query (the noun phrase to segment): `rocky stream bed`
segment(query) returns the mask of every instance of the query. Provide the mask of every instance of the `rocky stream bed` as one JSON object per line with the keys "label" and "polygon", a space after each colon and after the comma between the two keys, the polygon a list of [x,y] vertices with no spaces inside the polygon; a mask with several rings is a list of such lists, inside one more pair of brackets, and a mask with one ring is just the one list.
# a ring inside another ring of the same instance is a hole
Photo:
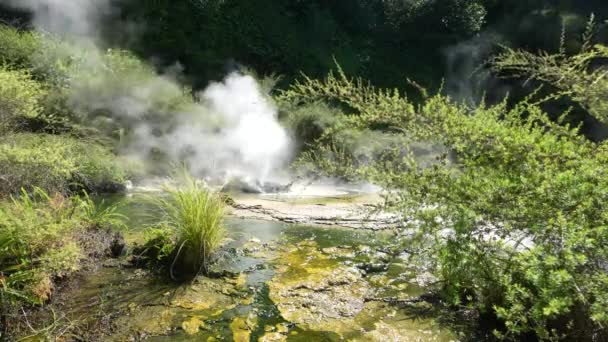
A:
{"label": "rocky stream bed", "polygon": [[[80,279],[54,301],[54,309],[63,314],[62,319],[72,325],[76,340],[133,341],[401,341],[462,341],[463,329],[429,300],[424,299],[434,278],[421,267],[411,263],[407,254],[386,248],[394,238],[394,232],[382,228],[390,228],[396,218],[386,215],[363,219],[354,215],[363,215],[364,201],[349,199],[308,199],[296,203],[256,198],[237,198],[226,224],[230,237],[212,271],[212,277],[198,277],[191,282],[177,285],[144,269],[134,268],[128,259],[110,259],[96,271]],[[130,245],[142,240],[142,228],[151,218],[139,215],[141,204],[136,200],[126,210],[130,217],[129,230],[124,233]]]}

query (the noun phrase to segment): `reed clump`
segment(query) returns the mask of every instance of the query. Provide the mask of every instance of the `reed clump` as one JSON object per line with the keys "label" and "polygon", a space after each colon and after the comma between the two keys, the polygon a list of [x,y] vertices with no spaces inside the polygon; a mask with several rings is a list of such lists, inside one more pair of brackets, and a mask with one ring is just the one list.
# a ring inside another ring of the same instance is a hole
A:
{"label": "reed clump", "polygon": [[195,276],[201,273],[207,274],[209,270],[209,265],[215,253],[221,246],[226,234],[224,226],[224,202],[220,196],[193,180],[188,179],[182,187],[171,189],[166,189],[167,194],[154,200],[162,218],[160,225],[173,233],[173,252],[169,254],[171,258],[170,273],[172,278],[176,280],[175,271],[179,271],[182,275]]}

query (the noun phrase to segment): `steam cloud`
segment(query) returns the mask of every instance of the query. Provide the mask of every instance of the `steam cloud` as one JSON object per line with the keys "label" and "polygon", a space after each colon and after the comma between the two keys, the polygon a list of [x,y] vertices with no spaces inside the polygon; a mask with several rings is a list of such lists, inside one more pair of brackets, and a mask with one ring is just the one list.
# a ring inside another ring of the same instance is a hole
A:
{"label": "steam cloud", "polygon": [[75,38],[82,38],[89,39],[96,38],[98,34],[98,22],[101,17],[111,11],[111,0],[0,0],[0,2],[18,9],[31,11],[34,15],[33,22],[37,29],[56,34],[69,36]]}
{"label": "steam cloud", "polygon": [[[159,94],[177,94],[183,90],[180,84],[171,77],[160,75],[151,80],[135,81],[113,85],[111,80],[92,80],[98,84],[83,83],[76,77],[72,82],[71,105],[77,110],[105,110],[116,121],[135,120],[132,137],[124,151],[131,156],[145,158],[148,151],[155,149],[175,160],[185,160],[197,176],[248,177],[264,182],[289,156],[290,141],[286,132],[277,121],[277,111],[269,97],[262,93],[255,79],[250,76],[232,73],[222,83],[214,83],[198,95],[199,100],[180,112],[168,113],[172,121],[167,128],[159,129],[159,124],[145,121],[146,114],[155,108]],[[98,47],[100,42],[99,23],[103,16],[112,13],[111,0],[0,0],[4,4],[33,13],[33,22],[38,30],[48,32],[75,40],[81,46],[87,49],[86,69],[103,69],[102,52]],[[98,92],[99,86],[116,87],[116,91]]]}

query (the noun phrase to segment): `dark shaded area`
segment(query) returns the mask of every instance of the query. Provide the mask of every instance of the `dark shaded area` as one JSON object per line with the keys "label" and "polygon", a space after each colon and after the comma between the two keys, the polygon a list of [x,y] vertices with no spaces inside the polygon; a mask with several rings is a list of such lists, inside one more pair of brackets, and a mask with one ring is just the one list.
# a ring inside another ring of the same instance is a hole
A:
{"label": "dark shaded area", "polygon": [[[438,88],[443,77],[465,77],[499,42],[533,50],[556,50],[563,22],[570,34],[567,46],[576,48],[578,38],[590,13],[595,12],[599,18],[608,18],[608,4],[601,0],[574,1],[560,0],[425,0],[419,1],[397,0],[363,0],[351,1],[329,0],[264,0],[254,1],[232,0],[115,0],[115,18],[107,18],[106,37],[109,44],[125,46],[165,68],[179,63],[194,86],[203,87],[208,81],[220,79],[226,72],[242,64],[251,67],[261,74],[279,73],[286,76],[282,82],[287,83],[302,72],[314,77],[321,77],[334,67],[334,59],[340,63],[347,73],[361,76],[380,86],[406,87],[405,76],[409,77],[430,88]],[[0,5],[0,18],[12,24],[27,23],[28,14],[5,9]],[[598,38],[603,39],[608,31],[604,27]]]}

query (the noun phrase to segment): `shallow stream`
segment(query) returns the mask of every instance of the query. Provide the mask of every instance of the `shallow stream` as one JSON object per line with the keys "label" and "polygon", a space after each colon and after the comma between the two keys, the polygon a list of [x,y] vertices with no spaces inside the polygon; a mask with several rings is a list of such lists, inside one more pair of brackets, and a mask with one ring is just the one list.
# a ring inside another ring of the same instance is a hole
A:
{"label": "shallow stream", "polygon": [[[77,288],[70,293],[65,309],[70,320],[84,327],[105,330],[103,340],[196,341],[339,341],[344,340],[367,341],[457,341],[460,337],[452,325],[429,303],[422,301],[407,301],[426,293],[425,282],[415,267],[410,266],[405,256],[390,252],[385,248],[394,238],[393,233],[326,227],[303,226],[276,222],[227,218],[226,223],[229,239],[213,269],[215,277],[199,277],[185,284],[176,285],[145,270],[129,267],[127,260],[111,260],[96,272],[84,278]],[[154,217],[144,213],[146,208],[138,200],[131,200],[125,211],[130,217],[129,228],[125,234],[129,244],[141,242],[144,225],[154,222]]]}

